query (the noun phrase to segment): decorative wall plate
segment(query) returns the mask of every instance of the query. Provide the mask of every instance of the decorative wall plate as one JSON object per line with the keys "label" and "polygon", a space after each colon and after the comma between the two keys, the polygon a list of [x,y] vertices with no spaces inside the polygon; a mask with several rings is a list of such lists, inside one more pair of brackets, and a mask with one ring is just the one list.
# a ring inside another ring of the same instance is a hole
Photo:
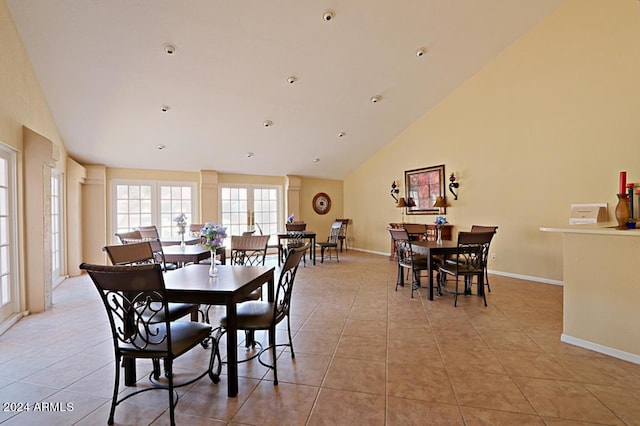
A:
{"label": "decorative wall plate", "polygon": [[326,193],[320,192],[315,195],[313,199],[312,205],[315,212],[320,215],[323,215],[328,213],[331,207],[331,199]]}

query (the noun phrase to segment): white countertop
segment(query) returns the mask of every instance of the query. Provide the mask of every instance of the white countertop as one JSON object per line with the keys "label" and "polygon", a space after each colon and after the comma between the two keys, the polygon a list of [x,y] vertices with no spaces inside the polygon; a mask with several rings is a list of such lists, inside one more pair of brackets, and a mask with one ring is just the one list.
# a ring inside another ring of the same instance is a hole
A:
{"label": "white countertop", "polygon": [[615,236],[631,236],[640,237],[640,229],[617,229],[617,222],[607,222],[607,223],[576,225],[568,225],[556,227],[539,227],[540,231],[546,232],[565,233],[588,234],[610,235]]}

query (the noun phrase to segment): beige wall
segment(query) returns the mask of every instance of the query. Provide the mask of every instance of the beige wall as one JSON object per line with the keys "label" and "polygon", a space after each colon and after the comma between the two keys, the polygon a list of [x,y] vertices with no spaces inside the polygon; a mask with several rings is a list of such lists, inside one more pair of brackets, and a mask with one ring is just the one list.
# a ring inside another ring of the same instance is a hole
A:
{"label": "beige wall", "polygon": [[[393,179],[402,181],[404,170],[445,163],[447,175],[454,171],[460,182],[459,201],[448,197],[447,218],[458,229],[467,229],[473,224],[500,225],[492,246],[497,258],[488,266],[493,270],[551,280],[562,280],[562,249],[560,236],[541,233],[538,228],[543,225],[567,224],[571,203],[607,202],[613,219],[619,170],[627,170],[629,182],[640,182],[640,5],[637,0],[569,0],[443,101],[345,179],[345,211],[354,221],[353,245],[363,249],[387,253],[389,245],[385,228],[388,222],[401,220],[389,194]],[[409,216],[424,223],[433,221],[434,216]]]}
{"label": "beige wall", "polygon": [[[316,232],[318,241],[325,241],[329,235],[331,225],[335,218],[344,218],[344,204],[343,181],[339,180],[313,179],[315,178],[301,177],[300,204],[300,217],[295,219],[307,222],[307,229]],[[313,209],[312,202],[315,195],[320,192],[324,192],[331,198],[331,207],[328,213],[324,215],[318,215]]]}
{"label": "beige wall", "polygon": [[[50,257],[47,244],[40,238],[25,238],[25,232],[37,233],[38,229],[44,230],[47,224],[42,214],[49,205],[49,199],[45,197],[47,188],[50,188],[50,168],[55,168],[65,173],[67,154],[59,133],[14,23],[4,0],[0,0],[0,39],[2,43],[3,53],[0,57],[0,143],[10,147],[17,152],[18,169],[18,198],[17,203],[19,280],[22,296],[20,302],[20,310],[40,311],[50,303],[50,282],[46,286],[44,280],[50,280],[50,274],[37,269],[43,265],[50,265],[47,261]],[[33,149],[25,150],[25,134],[34,139]],[[25,260],[28,255],[40,266],[27,269]],[[39,210],[24,208],[27,202]],[[46,146],[47,153],[43,155],[42,146]],[[39,201],[30,195],[42,196]],[[33,285],[26,283],[27,276]]]}

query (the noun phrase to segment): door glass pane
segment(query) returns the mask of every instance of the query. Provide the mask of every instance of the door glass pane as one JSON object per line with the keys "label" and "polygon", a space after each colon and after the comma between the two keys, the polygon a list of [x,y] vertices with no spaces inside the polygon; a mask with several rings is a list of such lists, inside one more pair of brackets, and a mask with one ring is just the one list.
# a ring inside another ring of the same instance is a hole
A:
{"label": "door glass pane", "polygon": [[259,224],[264,234],[268,234],[271,236],[269,244],[277,244],[278,221],[277,218],[281,216],[278,213],[279,200],[278,197],[279,192],[277,188],[254,188],[254,221]]}
{"label": "door glass pane", "polygon": [[137,227],[142,226],[151,225],[150,217],[152,213],[151,208],[151,185],[129,184],[118,184],[115,191],[116,197],[115,203],[116,207],[116,233],[130,231]]}
{"label": "door glass pane", "polygon": [[13,152],[0,145],[0,323],[19,311],[18,301],[20,300],[18,286],[17,249],[15,243],[17,239],[17,228],[15,200],[16,194],[16,158]]}
{"label": "door glass pane", "polygon": [[227,235],[241,235],[248,227],[248,211],[247,207],[248,199],[248,188],[240,188],[232,187],[230,188],[222,188],[221,195],[221,224],[227,228]]}
{"label": "door glass pane", "polygon": [[187,218],[187,231],[189,223],[193,223],[193,213],[192,211],[193,201],[191,197],[192,193],[190,186],[174,185],[162,185],[160,191],[161,195],[160,210],[160,221],[159,232],[161,237],[179,237],[179,230],[174,219],[184,212]]}
{"label": "door glass pane", "polygon": [[51,255],[52,281],[54,286],[60,282],[64,272],[64,247],[63,218],[62,214],[63,210],[62,203],[62,175],[58,172],[53,171],[51,179]]}

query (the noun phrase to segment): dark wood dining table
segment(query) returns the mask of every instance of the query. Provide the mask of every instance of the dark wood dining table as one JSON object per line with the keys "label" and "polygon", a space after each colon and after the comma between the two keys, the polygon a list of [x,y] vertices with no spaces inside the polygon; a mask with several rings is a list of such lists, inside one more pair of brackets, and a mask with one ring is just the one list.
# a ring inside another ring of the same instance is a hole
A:
{"label": "dark wood dining table", "polygon": [[429,288],[428,296],[429,300],[433,300],[434,298],[433,265],[433,260],[434,256],[444,256],[454,254],[457,252],[457,241],[443,240],[441,244],[437,244],[436,241],[430,241],[423,240],[419,241],[412,241],[411,244],[414,251],[427,255],[428,275],[428,290]]}
{"label": "dark wood dining table", "polygon": [[[179,302],[205,304],[226,306],[227,325],[226,329],[227,347],[227,362],[228,396],[235,397],[238,392],[237,329],[236,304],[244,300],[255,289],[267,283],[267,301],[274,301],[274,267],[264,266],[244,266],[218,265],[218,276],[214,278],[209,277],[209,265],[199,264],[194,264],[172,271],[167,271],[164,275],[165,286],[170,302]],[[125,384],[129,385],[135,383],[135,362],[125,364]],[[269,336],[271,345],[276,336]],[[218,325],[212,324],[214,328]]]}
{"label": "dark wood dining table", "polygon": [[281,240],[285,240],[293,238],[293,234],[297,238],[307,239],[310,240],[310,257],[314,265],[316,265],[316,255],[315,250],[316,236],[315,232],[306,231],[302,232],[303,231],[298,232],[294,231],[295,232],[282,232],[277,234],[278,256],[278,266],[280,266],[283,258],[284,249]]}
{"label": "dark wood dining table", "polygon": [[[163,246],[163,254],[167,263],[175,263],[181,266],[190,263],[198,263],[203,260],[209,259],[211,256],[210,250],[208,248],[201,245],[186,245],[183,247],[179,245],[171,245],[166,247]],[[217,248],[216,254],[220,256],[220,261],[223,265],[226,264],[226,247],[222,246]]]}

